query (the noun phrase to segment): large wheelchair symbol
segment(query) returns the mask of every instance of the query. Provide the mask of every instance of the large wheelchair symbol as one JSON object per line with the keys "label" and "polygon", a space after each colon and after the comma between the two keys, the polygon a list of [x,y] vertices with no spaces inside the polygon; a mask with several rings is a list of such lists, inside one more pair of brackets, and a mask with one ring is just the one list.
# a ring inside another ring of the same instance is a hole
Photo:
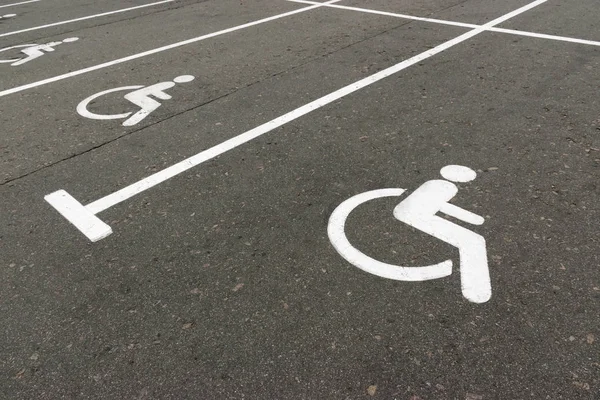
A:
{"label": "large wheelchair symbol", "polygon": [[[441,173],[446,180],[431,180],[422,185],[398,204],[394,209],[393,214],[396,219],[458,248],[460,259],[460,270],[462,294],[469,301],[479,303],[487,302],[491,297],[491,285],[488,267],[485,239],[480,235],[437,215],[440,212],[471,224],[480,225],[485,221],[482,217],[449,203],[458,192],[458,188],[453,182],[469,182],[476,178],[476,172],[466,167],[451,165],[442,168]],[[375,190],[357,195],[345,201],[336,208],[329,219],[328,236],[336,251],[351,264],[371,274],[390,279],[404,281],[422,281],[442,278],[451,275],[453,262],[448,260],[432,265],[417,267],[407,267],[381,262],[361,252],[350,243],[345,233],[346,220],[352,211],[362,204],[375,199],[386,197],[401,197],[407,190],[391,188]]]}

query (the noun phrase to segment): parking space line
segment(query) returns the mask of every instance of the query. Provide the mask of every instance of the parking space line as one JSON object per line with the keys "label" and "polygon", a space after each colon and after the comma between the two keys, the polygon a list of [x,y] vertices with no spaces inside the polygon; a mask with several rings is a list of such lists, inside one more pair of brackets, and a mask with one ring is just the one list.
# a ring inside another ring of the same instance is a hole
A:
{"label": "parking space line", "polygon": [[162,4],[172,2],[176,0],[162,0],[162,1],[126,8],[92,15],[48,24],[14,31],[0,34],[0,37],[4,37],[18,34],[47,28],[91,19],[115,14],[129,11]]}
{"label": "parking space line", "polygon": [[51,83],[70,78],[90,72],[113,66],[133,60],[197,42],[243,29],[308,11],[322,7],[328,4],[336,3],[341,0],[331,0],[326,2],[317,4],[265,18],[197,37],[175,43],[132,55],[75,71],[31,83],[0,91],[0,97],[2,97]]}
{"label": "parking space line", "polygon": [[[390,12],[376,10],[356,7],[330,4],[325,7],[360,12],[406,19],[418,21],[435,23],[445,25],[463,27],[474,29],[483,26],[481,25],[444,20],[428,18]],[[569,37],[546,34],[510,29],[494,27],[486,28],[487,31],[530,37],[566,42],[589,45],[596,46],[600,46],[600,41],[596,41]],[[303,4],[320,4],[309,0],[288,0],[286,1]]]}
{"label": "parking space line", "polygon": [[3,5],[0,5],[0,8],[2,8],[14,6],[30,3],[37,2],[41,1],[39,0],[30,0],[26,1],[15,3]]}
{"label": "parking space line", "polygon": [[[94,215],[159,184],[179,174],[235,148],[305,115],[405,69],[478,35],[492,27],[548,1],[549,0],[538,0],[493,20],[486,24],[445,42],[435,47],[381,71],[342,88],[248,131],[201,152],[104,197],[89,204],[85,208]],[[75,226],[81,225],[79,218],[81,213],[68,214],[68,207],[60,207],[60,213]],[[60,197],[55,193],[61,193],[65,191],[58,191],[45,197],[55,208],[60,205]],[[96,217],[98,225],[105,223]],[[89,213],[85,219],[89,224]],[[94,241],[93,237],[87,236],[90,240]],[[104,233],[109,234],[105,228]],[[68,198],[72,202],[73,198]]]}
{"label": "parking space line", "polygon": [[[429,22],[447,25],[462,27],[473,29],[481,27],[480,25],[467,23],[457,22],[452,21],[428,18],[390,12],[369,9],[350,6],[345,6],[335,4],[337,5],[327,5],[327,7],[332,8],[354,11],[373,14],[407,19],[425,22]],[[317,2],[308,0],[288,0],[286,1],[303,4],[318,4]]]}
{"label": "parking space line", "polygon": [[596,46],[600,46],[600,41],[595,41],[583,39],[553,35],[524,31],[516,30],[501,28],[493,28],[488,30],[490,31],[529,37],[559,41],[581,44]]}

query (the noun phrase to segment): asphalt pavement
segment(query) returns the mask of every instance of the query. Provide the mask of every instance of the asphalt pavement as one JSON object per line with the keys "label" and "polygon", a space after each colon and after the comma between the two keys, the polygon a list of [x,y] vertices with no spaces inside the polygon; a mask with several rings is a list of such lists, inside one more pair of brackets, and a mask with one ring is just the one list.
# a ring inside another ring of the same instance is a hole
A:
{"label": "asphalt pavement", "polygon": [[268,0],[78,1],[60,0],[0,0],[0,381],[0,399],[365,399],[438,400],[600,399],[600,37],[598,4],[593,0],[380,0],[304,1]]}

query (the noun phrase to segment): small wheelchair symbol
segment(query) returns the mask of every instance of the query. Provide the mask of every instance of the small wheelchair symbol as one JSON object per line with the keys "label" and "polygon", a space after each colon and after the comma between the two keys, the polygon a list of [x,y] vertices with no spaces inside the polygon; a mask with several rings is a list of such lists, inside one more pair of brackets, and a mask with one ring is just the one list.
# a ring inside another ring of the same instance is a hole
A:
{"label": "small wheelchair symbol", "polygon": [[[95,94],[85,99],[78,104],[77,111],[81,116],[91,119],[102,120],[125,119],[122,126],[133,126],[145,119],[148,115],[160,107],[163,104],[152,98],[152,96],[160,100],[168,100],[173,97],[164,91],[171,88],[177,84],[190,82],[195,79],[192,75],[183,75],[175,78],[171,81],[157,83],[149,86],[137,85],[120,87],[103,91]],[[140,108],[136,113],[130,112],[118,114],[99,114],[89,111],[88,107],[91,102],[105,95],[116,92],[121,92],[124,91],[130,91],[123,96],[127,100]]]}
{"label": "small wheelchair symbol", "polygon": [[17,45],[6,48],[0,49],[0,53],[14,49],[22,49],[19,51],[26,56],[17,58],[0,60],[0,63],[10,63],[11,66],[19,66],[41,57],[50,52],[55,52],[55,47],[64,43],[71,43],[80,39],[76,37],[63,39],[62,41],[51,42],[39,45],[37,44],[27,44]]}

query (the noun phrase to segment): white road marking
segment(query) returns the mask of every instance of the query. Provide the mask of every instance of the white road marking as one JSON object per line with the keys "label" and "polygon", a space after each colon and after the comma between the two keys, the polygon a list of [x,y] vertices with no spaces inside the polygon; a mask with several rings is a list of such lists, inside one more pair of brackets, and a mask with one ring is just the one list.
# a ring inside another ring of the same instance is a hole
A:
{"label": "white road marking", "polygon": [[37,44],[27,44],[17,45],[6,48],[0,49],[0,52],[4,52],[16,48],[22,48],[21,52],[27,57],[4,60],[0,60],[0,63],[11,63],[11,66],[19,66],[41,57],[50,52],[54,52],[56,50],[53,48],[64,43],[71,43],[80,40],[76,37],[70,37],[62,40],[39,45]]}
{"label": "white road marking", "polygon": [[452,204],[448,203],[441,206],[440,211],[447,215],[459,220],[469,223],[473,225],[481,225],[485,222],[483,217],[467,211],[461,208],[455,206]]}
{"label": "white road marking", "polygon": [[93,101],[107,94],[122,91],[131,91],[145,87],[142,85],[135,85],[133,86],[129,86],[121,87],[105,90],[90,96],[79,103],[76,109],[78,113],[82,116],[86,118],[98,120],[106,120],[121,119],[128,118],[133,112],[129,112],[120,114],[100,114],[94,113],[88,110],[88,105]]}
{"label": "white road marking", "polygon": [[0,34],[0,37],[4,37],[18,34],[47,28],[91,19],[105,16],[129,11],[171,2],[176,0],[163,0],[158,2],[137,6],[117,10],[83,17],[48,24],[14,31]]}
{"label": "white road marking", "polygon": [[[474,29],[482,26],[481,25],[458,22],[436,19],[413,16],[409,15],[363,8],[331,4],[324,7],[346,10],[400,18],[418,21],[435,23],[439,24],[462,27]],[[545,34],[531,32],[518,30],[493,27],[485,29],[488,31],[544,39],[567,42],[581,44],[596,46],[600,46],[600,41],[596,41],[569,37]],[[306,0],[286,0],[291,2],[303,4],[318,4],[317,2]]]}
{"label": "white road marking", "polygon": [[[92,213],[96,214],[132,197],[187,170],[252,140],[307,114],[396,73],[465,41],[483,32],[489,27],[499,24],[513,17],[544,3],[549,0],[537,0],[525,6],[511,12],[469,32],[463,34],[411,58],[358,81],[311,102],[277,118],[210,148],[132,184],[87,205],[86,209]],[[318,3],[322,5],[327,3]]]}
{"label": "white road marking", "polygon": [[[325,7],[332,8],[354,11],[379,15],[388,16],[407,19],[426,22],[429,22],[447,25],[462,27],[473,29],[480,27],[480,25],[467,23],[456,22],[444,20],[413,16],[410,15],[369,9],[350,6],[338,5],[328,5]],[[318,4],[317,2],[308,0],[287,0],[287,1],[296,3],[305,4]]]}
{"label": "white road marking", "polygon": [[440,172],[442,176],[446,179],[450,181],[459,182],[470,182],[476,178],[476,173],[471,169],[467,167],[456,165],[449,165],[442,168]]}
{"label": "white road marking", "polygon": [[[191,82],[196,78],[190,75],[183,75],[175,78],[171,81],[163,82],[148,86],[137,85],[133,86],[120,87],[103,91],[88,97],[78,104],[77,111],[81,116],[91,119],[100,120],[108,120],[129,118],[121,124],[124,126],[133,126],[145,119],[148,115],[160,107],[161,103],[152,98],[153,97],[163,100],[168,100],[172,97],[164,91],[171,88],[177,84]],[[140,108],[135,114],[131,116],[132,112],[120,114],[107,115],[94,113],[88,110],[89,103],[96,99],[107,94],[121,91],[131,91],[123,97],[135,105]]]}
{"label": "white road marking", "polygon": [[138,89],[125,95],[124,98],[140,108],[135,114],[122,123],[123,126],[133,126],[140,122],[163,104],[153,98],[154,97],[160,100],[168,100],[172,98],[165,90],[169,89],[175,86],[179,83],[184,83],[194,81],[194,76],[189,75],[177,76],[173,81],[162,82]]}
{"label": "white road marking", "polygon": [[488,30],[493,32],[504,33],[521,36],[552,40],[572,43],[588,45],[595,46],[600,46],[600,41],[595,41],[583,39],[561,36],[537,33],[524,31],[501,28],[493,28]]}
{"label": "white road marking", "polygon": [[[441,212],[468,223],[482,224],[485,220],[480,216],[449,203],[452,198],[458,193],[458,188],[454,183],[447,180],[431,180],[424,183],[394,208],[393,214],[396,219],[455,247],[459,250],[461,283],[463,296],[472,302],[479,303],[487,302],[491,297],[492,291],[488,265],[485,239],[480,235],[437,215]],[[475,179],[476,173],[471,170],[465,174],[464,171],[457,171],[457,168],[469,168],[457,166],[451,166],[452,171],[446,170],[444,175],[452,178],[456,178],[463,182]]]}
{"label": "white road marking", "polygon": [[[480,303],[487,302],[491,297],[492,292],[488,266],[485,239],[480,235],[437,215],[443,213],[468,223],[480,225],[484,222],[483,218],[471,212],[454,205],[448,202],[458,193],[457,185],[447,180],[430,180],[422,185],[397,205],[392,213],[396,219],[459,249],[460,263],[461,285],[463,296],[471,302]],[[418,267],[405,267],[381,262],[362,253],[349,242],[345,233],[345,222],[351,212],[365,202],[382,197],[401,196],[405,189],[381,189],[359,194],[345,201],[336,208],[329,219],[328,228],[328,236],[336,251],[351,264],[367,272],[385,278],[404,281],[422,281],[436,279],[450,275],[452,271],[452,260],[447,260],[434,265]],[[442,170],[445,177],[454,178],[461,182],[467,182],[475,179],[476,175],[474,171],[466,167],[458,166],[447,166]]]}
{"label": "white road marking", "polygon": [[30,3],[37,2],[41,0],[29,0],[27,1],[26,1],[15,3],[3,5],[0,5],[0,8],[2,8],[14,6]]}
{"label": "white road marking", "polygon": [[[0,53],[3,52],[18,48],[27,48],[32,47],[37,45],[35,44],[20,44],[22,45],[17,45],[6,48],[0,49]],[[12,63],[17,62],[21,59],[19,58],[15,58],[11,59],[0,59],[0,64],[5,63]]]}
{"label": "white road marking", "polygon": [[94,242],[106,237],[112,233],[112,229],[92,213],[84,207],[75,199],[66,192],[61,190],[45,196],[45,200],[49,203],[62,215],[74,225],[90,240]]}
{"label": "white road marking", "polygon": [[319,8],[327,4],[334,3],[341,0],[331,0],[324,3],[320,3],[292,11],[279,14],[269,17],[208,34],[157,48],[118,59],[86,68],[38,81],[2,91],[0,91],[0,97],[2,97],[19,92],[51,83],[81,75],[87,73],[116,65],[172,49],[194,43],[254,26],[301,13]]}
{"label": "white road marking", "polygon": [[356,195],[340,204],[331,215],[328,224],[328,236],[332,244],[338,253],[351,264],[369,273],[388,279],[404,281],[423,281],[441,278],[452,274],[452,260],[447,260],[434,265],[419,267],[406,267],[385,263],[368,256],[354,247],[349,241],[345,233],[345,223],[350,213],[362,204],[375,199],[387,197],[400,197],[406,189],[395,189],[391,188],[374,190]]}
{"label": "white road marking", "polygon": [[1,16],[0,15],[0,19],[4,19],[11,18],[15,17],[17,14],[6,14]]}

